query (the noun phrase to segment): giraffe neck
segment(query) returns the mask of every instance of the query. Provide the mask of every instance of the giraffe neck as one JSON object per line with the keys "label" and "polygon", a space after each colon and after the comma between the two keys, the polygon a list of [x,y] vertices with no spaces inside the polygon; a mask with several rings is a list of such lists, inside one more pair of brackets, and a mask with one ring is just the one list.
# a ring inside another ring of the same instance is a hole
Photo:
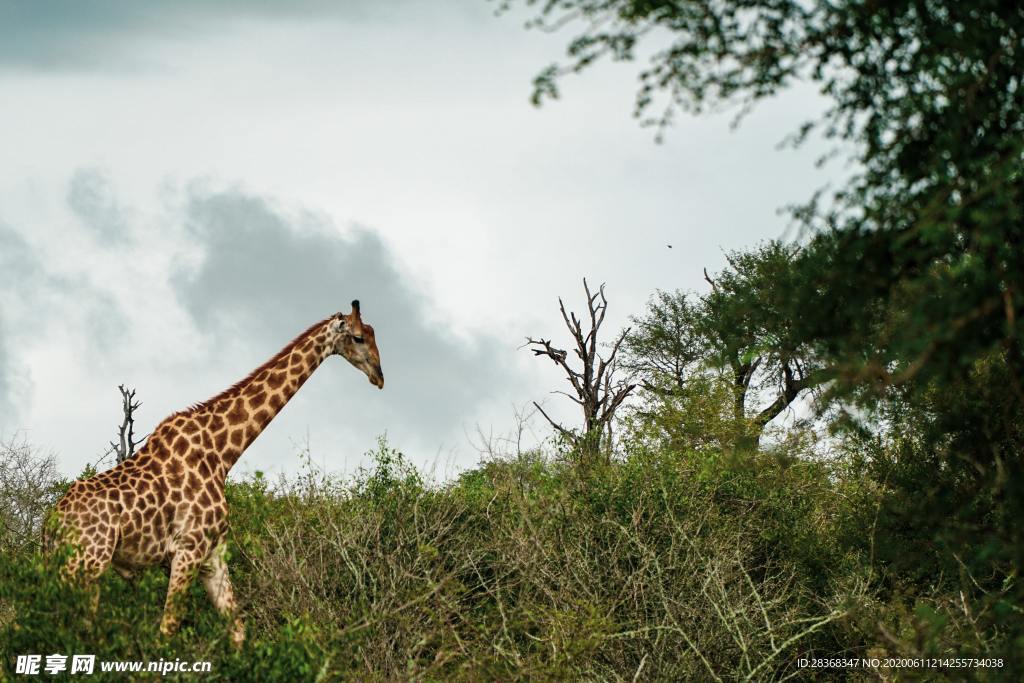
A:
{"label": "giraffe neck", "polygon": [[226,438],[217,440],[220,461],[214,464],[221,481],[244,452],[274,418],[330,353],[327,347],[326,335],[320,326],[307,332],[246,378],[202,408],[195,417],[202,419],[204,412],[209,413],[211,427],[226,426]]}

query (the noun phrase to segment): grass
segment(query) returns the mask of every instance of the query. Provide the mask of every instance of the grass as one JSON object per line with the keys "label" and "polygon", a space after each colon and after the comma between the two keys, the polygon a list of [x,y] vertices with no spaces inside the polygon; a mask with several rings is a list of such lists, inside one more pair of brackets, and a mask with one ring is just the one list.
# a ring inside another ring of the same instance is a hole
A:
{"label": "grass", "polygon": [[[372,467],[347,480],[326,476],[307,465],[300,477],[271,483],[260,475],[228,484],[231,521],[229,565],[250,637],[239,652],[230,647],[228,631],[197,584],[189,591],[185,626],[169,640],[157,633],[167,576],[155,568],[129,584],[110,571],[100,580],[100,610],[90,613],[87,596],[58,582],[56,563],[41,557],[30,540],[38,521],[6,526],[0,559],[0,650],[9,676],[16,653],[92,653],[103,659],[211,660],[210,681],[385,680],[779,680],[784,678],[876,680],[881,673],[864,670],[811,671],[797,667],[799,657],[1001,654],[1010,642],[971,611],[977,593],[908,593],[879,577],[864,530],[879,502],[877,487],[847,475],[843,467],[760,453],[740,461],[637,445],[610,465],[583,468],[537,452],[486,462],[449,483],[426,482],[402,454],[381,441]],[[40,490],[25,500],[48,502],[63,486],[44,477],[31,483]]]}

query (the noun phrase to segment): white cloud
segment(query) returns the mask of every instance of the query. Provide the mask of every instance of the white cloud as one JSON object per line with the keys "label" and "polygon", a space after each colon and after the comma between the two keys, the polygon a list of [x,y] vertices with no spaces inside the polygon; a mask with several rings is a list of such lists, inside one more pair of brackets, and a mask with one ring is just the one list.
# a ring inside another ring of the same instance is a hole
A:
{"label": "white cloud", "polygon": [[[364,3],[353,14],[314,2],[283,18],[270,3],[253,3],[246,12],[181,3],[160,21],[127,13],[108,23],[103,4],[85,19],[32,15],[23,26],[44,37],[25,54],[27,39],[0,49],[0,84],[6,92],[0,127],[7,132],[0,176],[1,216],[64,289],[47,284],[47,306],[28,307],[18,290],[4,284],[8,304],[0,312],[0,385],[32,397],[28,416],[7,415],[0,428],[32,427],[35,439],[57,448],[69,469],[101,449],[117,417],[115,386],[129,380],[140,387],[148,420],[210,395],[243,375],[323,312],[311,305],[278,327],[261,318],[242,357],[230,357],[223,309],[244,300],[234,291],[261,269],[272,273],[277,253],[331,255],[345,261],[350,247],[377,265],[362,278],[395,278],[380,314],[387,321],[409,313],[438,353],[447,338],[466,369],[469,393],[429,398],[443,417],[434,431],[403,414],[416,402],[398,400],[383,336],[388,389],[371,399],[379,409],[366,432],[387,429],[424,453],[452,446],[465,422],[502,423],[512,404],[543,397],[563,379],[516,348],[525,335],[560,336],[556,296],[577,300],[581,277],[608,282],[609,330],[625,323],[655,288],[701,287],[701,268],[722,265],[721,251],[780,235],[786,222],[773,213],[778,206],[807,197],[820,181],[810,161],[815,151],[777,152],[774,144],[821,105],[806,89],[762,106],[734,133],[725,117],[682,120],[660,147],[630,117],[635,68],[609,64],[565,83],[564,100],[536,111],[527,104],[530,77],[562,52],[567,36],[523,31],[518,17],[492,18],[493,5],[470,2],[447,5]],[[210,230],[212,203],[218,197],[232,207],[220,221],[253,263],[251,271],[232,260],[232,245]],[[316,374],[310,397],[336,395],[359,382],[340,371]],[[282,442],[305,431],[299,416],[266,451],[254,450],[241,464],[281,461]],[[325,426],[353,451],[362,450],[361,437]],[[204,270],[212,259],[235,269],[220,281]],[[518,389],[488,374],[486,359],[502,377],[520,376]],[[410,367],[407,376],[430,384],[439,381]],[[46,331],[12,338],[12,325]],[[253,228],[261,219],[273,248]],[[360,294],[371,317],[372,295]],[[373,228],[360,236],[354,224]]]}
{"label": "white cloud", "polygon": [[[166,227],[161,235],[152,224],[136,222],[131,242],[112,242],[96,227],[96,211],[83,211],[76,189],[91,171],[73,173],[67,221],[58,239],[44,237],[33,247],[20,232],[7,228],[1,234],[5,259],[0,281],[10,300],[4,300],[3,397],[22,409],[4,416],[4,429],[28,429],[32,438],[56,449],[66,470],[75,471],[96,459],[118,418],[115,387],[122,382],[137,388],[145,408],[137,417],[141,434],[152,428],[164,415],[211,396],[242,377],[311,324],[362,299],[364,319],[375,326],[388,388],[380,393],[344,363],[327,362],[248,452],[242,469],[292,469],[296,445],[308,435],[323,449],[317,454],[330,469],[352,469],[383,432],[423,464],[440,449],[461,444],[463,429],[523,389],[515,371],[514,348],[493,337],[477,335],[469,342],[426,319],[424,298],[413,281],[399,273],[387,248],[376,234],[364,229],[341,231],[323,216],[301,210],[290,214],[273,199],[197,183],[154,222]],[[12,362],[31,370],[31,384],[16,393],[10,383]],[[88,194],[90,207],[122,205],[106,186]],[[75,262],[59,259],[67,244],[77,244]],[[472,464],[474,455],[463,451],[456,464]],[[127,207],[117,215],[140,214]]]}

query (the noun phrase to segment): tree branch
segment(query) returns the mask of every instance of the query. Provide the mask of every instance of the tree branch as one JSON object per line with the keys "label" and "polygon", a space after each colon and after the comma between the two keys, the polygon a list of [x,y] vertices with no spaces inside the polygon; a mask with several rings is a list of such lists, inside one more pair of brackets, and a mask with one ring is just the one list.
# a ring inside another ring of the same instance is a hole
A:
{"label": "tree branch", "polygon": [[134,412],[142,406],[141,402],[135,400],[136,390],[127,388],[122,384],[117,387],[122,397],[122,408],[123,420],[118,429],[118,441],[111,441],[109,452],[113,452],[117,463],[121,463],[134,455],[136,447],[144,440],[134,440]]}
{"label": "tree branch", "polygon": [[583,319],[567,309],[562,298],[559,298],[559,311],[575,346],[575,354],[580,363],[577,368],[570,365],[567,352],[553,346],[549,340],[527,337],[527,342],[535,356],[546,356],[564,370],[575,394],[559,391],[555,392],[566,396],[580,407],[583,414],[582,433],[567,429],[553,420],[535,403],[538,410],[553,427],[575,446],[584,445],[587,451],[596,453],[600,450],[602,434],[610,431],[615,412],[635,388],[635,384],[614,380],[617,364],[617,355],[629,332],[629,327],[619,335],[611,346],[611,353],[605,358],[599,353],[599,333],[607,312],[607,301],[603,283],[594,291],[585,278],[582,283],[586,297],[588,330],[583,329]]}

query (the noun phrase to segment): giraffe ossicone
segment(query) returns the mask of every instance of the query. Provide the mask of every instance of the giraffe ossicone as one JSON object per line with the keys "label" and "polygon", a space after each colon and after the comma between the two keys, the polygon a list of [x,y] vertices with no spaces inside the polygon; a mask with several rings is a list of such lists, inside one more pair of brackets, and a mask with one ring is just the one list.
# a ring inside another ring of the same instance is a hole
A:
{"label": "giraffe ossicone", "polygon": [[240,456],[327,357],[338,354],[366,375],[371,383],[382,389],[384,381],[373,328],[362,321],[358,299],[349,314],[338,313],[310,327],[244,379],[209,400],[168,416],[158,425],[135,456],[100,474],[74,482],[56,506],[56,524],[47,532],[46,545],[53,548],[59,540],[72,543],[75,548],[65,568],[66,574],[92,582],[110,566],[127,578],[141,568],[164,564],[171,572],[161,630],[166,635],[174,634],[181,622],[180,597],[197,573],[217,610],[233,619],[232,640],[239,645],[244,639],[244,628],[237,609],[225,559],[228,524],[224,485],[227,474]]}

